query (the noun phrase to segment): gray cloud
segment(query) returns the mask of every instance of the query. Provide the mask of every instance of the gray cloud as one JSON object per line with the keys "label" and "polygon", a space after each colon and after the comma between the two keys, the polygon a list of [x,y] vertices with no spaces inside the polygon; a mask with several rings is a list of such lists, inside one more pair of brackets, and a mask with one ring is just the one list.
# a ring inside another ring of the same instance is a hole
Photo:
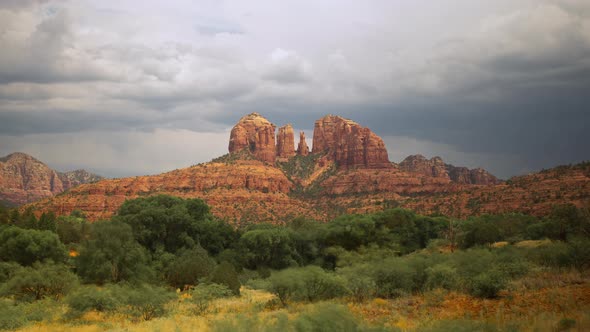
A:
{"label": "gray cloud", "polygon": [[[590,101],[586,87],[590,86],[590,5],[584,0],[551,0],[532,2],[523,0],[414,2],[396,1],[357,2],[325,1],[320,4],[295,1],[242,4],[238,2],[219,3],[183,1],[145,4],[106,1],[4,1],[0,6],[0,122],[0,137],[26,137],[29,149],[40,136],[59,142],[45,148],[54,152],[63,147],[65,135],[75,135],[81,143],[96,147],[92,141],[82,139],[89,132],[118,137],[117,151],[132,151],[139,137],[151,142],[156,138],[178,143],[175,135],[160,132],[218,133],[219,142],[209,148],[213,155],[225,154],[227,142],[223,135],[244,113],[258,111],[277,124],[291,123],[310,132],[315,120],[328,113],[343,115],[369,127],[386,138],[392,159],[399,162],[404,154],[440,155],[454,164],[485,167],[503,177],[558,164],[590,159],[588,124]],[[100,168],[113,174],[131,174],[137,165],[131,158],[148,158],[99,148],[104,154]],[[171,166],[163,160],[151,160],[154,170]],[[0,152],[20,147],[2,139]],[[127,170],[114,170],[124,164]]]}

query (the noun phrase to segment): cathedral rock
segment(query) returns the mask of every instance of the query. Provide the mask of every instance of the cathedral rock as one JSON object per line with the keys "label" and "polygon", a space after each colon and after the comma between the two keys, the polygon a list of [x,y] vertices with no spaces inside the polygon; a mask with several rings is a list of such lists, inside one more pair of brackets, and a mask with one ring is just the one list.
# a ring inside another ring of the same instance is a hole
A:
{"label": "cathedral rock", "polygon": [[247,149],[259,160],[267,162],[274,163],[276,156],[275,133],[275,125],[271,123],[266,119],[257,113],[251,113],[241,118],[237,124],[233,128],[230,135],[229,152],[234,153]]}
{"label": "cathedral rock", "polygon": [[338,116],[329,115],[315,122],[313,138],[313,153],[327,153],[328,157],[337,163],[340,168],[353,168],[357,167],[366,168],[390,168],[391,164],[388,158],[388,154],[382,139],[367,128],[361,126],[355,122]]}

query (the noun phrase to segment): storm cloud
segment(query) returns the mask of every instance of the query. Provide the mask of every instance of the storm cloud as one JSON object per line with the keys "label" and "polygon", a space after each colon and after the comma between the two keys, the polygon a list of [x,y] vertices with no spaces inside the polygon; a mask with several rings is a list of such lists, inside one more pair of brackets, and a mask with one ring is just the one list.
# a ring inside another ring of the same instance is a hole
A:
{"label": "storm cloud", "polygon": [[0,154],[25,151],[60,169],[83,167],[111,176],[156,173],[209,160],[226,152],[229,129],[243,114],[257,111],[278,125],[289,123],[312,134],[313,121],[326,114],[340,114],[369,127],[384,138],[392,161],[400,161],[408,154],[438,155],[452,164],[486,168],[503,178],[553,166],[590,159],[590,2],[582,0],[416,1],[259,1],[246,3],[238,1],[47,1],[2,1],[0,11]]}

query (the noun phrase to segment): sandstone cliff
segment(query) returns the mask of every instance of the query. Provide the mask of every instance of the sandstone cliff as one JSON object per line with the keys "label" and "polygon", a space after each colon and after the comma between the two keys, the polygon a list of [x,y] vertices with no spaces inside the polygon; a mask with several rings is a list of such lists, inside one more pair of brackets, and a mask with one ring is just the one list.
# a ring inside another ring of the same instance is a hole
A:
{"label": "sandstone cliff", "polygon": [[275,136],[275,125],[271,123],[266,119],[257,113],[251,113],[241,118],[240,120],[233,128],[230,135],[229,152],[234,153],[247,149],[258,159],[265,162],[274,163],[276,155]]}
{"label": "sandstone cliff", "polygon": [[292,127],[289,123],[287,125],[280,127],[278,131],[277,138],[277,157],[280,158],[287,159],[296,155],[294,147],[294,132]]}
{"label": "sandstone cliff", "polygon": [[338,167],[346,169],[359,167],[364,168],[387,168],[391,167],[386,149],[382,139],[367,128],[362,127],[355,122],[338,116],[329,115],[315,122],[313,138],[313,153],[325,153],[331,159],[337,163]]}
{"label": "sandstone cliff", "polygon": [[65,173],[61,173],[57,172],[38,160],[29,155],[22,153],[13,153],[0,159],[0,200],[16,205],[24,204],[47,197],[53,196],[82,183],[95,181],[102,177],[87,172],[83,170]]}

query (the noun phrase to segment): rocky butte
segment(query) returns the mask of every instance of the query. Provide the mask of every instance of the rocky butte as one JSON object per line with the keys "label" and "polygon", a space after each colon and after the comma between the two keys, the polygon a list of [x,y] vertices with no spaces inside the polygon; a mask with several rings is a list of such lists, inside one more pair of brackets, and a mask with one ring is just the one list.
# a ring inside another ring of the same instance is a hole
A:
{"label": "rocky butte", "polygon": [[271,163],[274,163],[277,152],[275,142],[275,132],[276,126],[257,113],[251,113],[241,118],[237,124],[231,130],[229,146],[229,152],[232,153],[238,152],[246,149],[254,155],[259,160]]}
{"label": "rocky butte", "polygon": [[294,148],[294,132],[292,127],[289,123],[287,125],[280,127],[278,131],[277,138],[277,157],[283,159],[287,159],[292,157],[296,155],[296,152]]}
{"label": "rocky butte", "polygon": [[391,164],[388,158],[388,154],[382,139],[367,128],[361,126],[355,122],[338,116],[328,115],[316,121],[313,136],[313,153],[326,153],[328,158],[336,162],[339,168],[345,169],[358,167],[378,169],[379,168],[390,168]]}

